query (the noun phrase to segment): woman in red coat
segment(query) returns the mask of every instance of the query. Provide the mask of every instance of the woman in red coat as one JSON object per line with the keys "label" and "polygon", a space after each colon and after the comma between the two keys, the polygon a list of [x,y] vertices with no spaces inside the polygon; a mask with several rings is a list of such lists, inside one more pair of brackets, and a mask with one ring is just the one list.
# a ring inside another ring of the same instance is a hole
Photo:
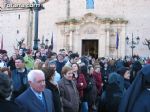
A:
{"label": "woman in red coat", "polygon": [[[81,102],[80,105],[80,112],[82,108],[82,111],[84,107],[82,105],[86,104],[84,103],[86,102],[83,102],[84,93],[84,89],[86,89],[87,85],[85,78],[83,73],[79,73],[79,65],[77,63],[73,63],[72,65],[73,73],[73,78],[76,84],[78,92],[79,92],[80,102]],[[87,110],[88,112],[88,109]]]}
{"label": "woman in red coat", "polygon": [[76,84],[79,94],[81,101],[83,97],[83,93],[84,89],[88,86],[87,85],[84,75],[81,73],[79,73],[79,65],[77,63],[73,63],[72,65],[73,73],[73,78],[76,83]]}
{"label": "woman in red coat", "polygon": [[95,81],[96,81],[96,85],[98,93],[98,95],[101,95],[103,82],[102,83],[102,78],[100,70],[100,65],[95,65],[94,68],[93,76]]}

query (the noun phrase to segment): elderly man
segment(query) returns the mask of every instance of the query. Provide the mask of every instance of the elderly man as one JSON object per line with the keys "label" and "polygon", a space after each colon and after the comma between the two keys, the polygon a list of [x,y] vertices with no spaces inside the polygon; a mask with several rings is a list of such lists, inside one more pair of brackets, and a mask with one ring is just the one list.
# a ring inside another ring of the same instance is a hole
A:
{"label": "elderly man", "polygon": [[30,87],[23,93],[15,99],[15,101],[22,109],[27,111],[28,112],[55,112],[53,104],[53,100],[51,91],[47,89],[45,89],[45,78],[44,73],[40,70],[31,70],[28,74],[28,81],[30,85]]}

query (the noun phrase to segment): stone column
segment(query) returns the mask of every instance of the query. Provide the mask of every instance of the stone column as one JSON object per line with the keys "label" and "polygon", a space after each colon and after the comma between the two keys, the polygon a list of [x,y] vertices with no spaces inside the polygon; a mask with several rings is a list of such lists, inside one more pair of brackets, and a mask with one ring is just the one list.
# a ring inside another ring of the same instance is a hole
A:
{"label": "stone column", "polygon": [[110,37],[110,24],[108,22],[106,25],[106,33],[105,46],[105,56],[109,56],[109,49],[110,43],[109,45],[110,41],[109,43]]}
{"label": "stone column", "polygon": [[126,35],[125,36],[126,32],[126,24],[125,24],[120,25],[122,26],[122,32],[120,34],[120,48],[121,46],[120,50],[121,49],[120,53],[121,57],[124,57],[125,55],[125,51],[126,39],[125,41]]}
{"label": "stone column", "polygon": [[73,37],[73,31],[70,31],[69,42],[69,50],[72,50],[73,45],[72,41]]}
{"label": "stone column", "polygon": [[65,35],[65,39],[64,46],[67,51],[71,48],[69,48],[70,46],[70,35],[68,31]]}

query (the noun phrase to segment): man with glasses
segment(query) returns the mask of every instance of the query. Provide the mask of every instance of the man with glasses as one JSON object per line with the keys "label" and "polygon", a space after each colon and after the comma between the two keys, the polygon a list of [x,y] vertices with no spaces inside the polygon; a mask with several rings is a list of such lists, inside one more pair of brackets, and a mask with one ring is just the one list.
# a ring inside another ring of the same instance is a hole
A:
{"label": "man with glasses", "polygon": [[51,91],[47,89],[45,89],[45,77],[44,73],[40,70],[31,70],[28,74],[28,80],[30,87],[23,93],[15,99],[15,101],[20,107],[21,108],[23,109],[27,112],[55,112],[53,103],[53,99]]}

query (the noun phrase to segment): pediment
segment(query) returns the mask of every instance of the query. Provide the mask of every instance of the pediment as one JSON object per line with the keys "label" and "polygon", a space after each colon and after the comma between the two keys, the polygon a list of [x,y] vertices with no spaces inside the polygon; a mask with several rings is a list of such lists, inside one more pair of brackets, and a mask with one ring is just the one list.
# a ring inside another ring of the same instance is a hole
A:
{"label": "pediment", "polygon": [[83,21],[90,22],[95,21],[97,17],[96,16],[95,14],[91,13],[87,13],[87,15],[86,13],[82,19]]}

